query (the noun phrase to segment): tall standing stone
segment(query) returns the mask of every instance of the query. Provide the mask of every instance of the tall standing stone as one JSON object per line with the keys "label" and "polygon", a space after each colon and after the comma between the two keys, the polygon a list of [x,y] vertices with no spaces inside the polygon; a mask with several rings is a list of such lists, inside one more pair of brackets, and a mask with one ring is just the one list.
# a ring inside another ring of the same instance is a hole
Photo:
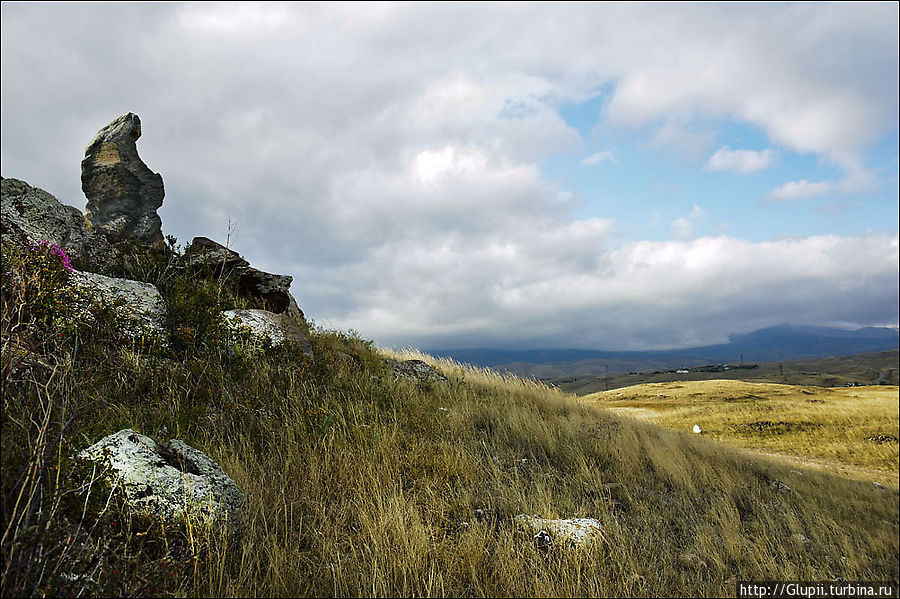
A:
{"label": "tall standing stone", "polygon": [[141,122],[137,115],[129,113],[116,119],[101,130],[85,150],[85,156],[82,162],[82,188],[88,200],[85,215],[91,226],[106,233],[116,240],[124,239],[132,236],[149,243],[162,242],[161,220],[156,211],[162,205],[165,192],[161,175],[152,171],[139,157],[135,142],[141,135]]}

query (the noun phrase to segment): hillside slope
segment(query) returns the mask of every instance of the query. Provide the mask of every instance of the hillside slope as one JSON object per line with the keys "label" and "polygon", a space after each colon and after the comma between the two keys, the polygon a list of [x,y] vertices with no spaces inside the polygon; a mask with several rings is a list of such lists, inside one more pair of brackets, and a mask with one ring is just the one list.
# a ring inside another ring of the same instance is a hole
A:
{"label": "hillside slope", "polygon": [[[168,274],[154,256],[132,256],[122,273],[157,283],[171,310],[168,340],[116,341],[101,309],[90,322],[77,322],[66,304],[49,300],[65,290],[65,276],[47,255],[44,270],[23,271],[15,253],[3,252],[4,279],[2,321],[2,456],[2,596],[82,595],[317,596],[731,596],[737,579],[896,580],[900,566],[898,491],[813,470],[798,470],[716,442],[629,419],[537,383],[428,358],[448,379],[423,382],[396,378],[383,355],[362,339],[334,331],[311,331],[314,359],[290,344],[256,349],[239,336],[225,335],[212,318],[229,300],[228,289]],[[105,435],[125,427],[159,439],[176,436],[217,460],[247,496],[246,522],[238,535],[198,527],[189,519],[174,529],[128,514],[120,492],[105,486],[73,454]],[[575,551],[561,544],[543,550],[513,520],[520,513],[552,517],[594,517],[602,523],[605,540]]]}

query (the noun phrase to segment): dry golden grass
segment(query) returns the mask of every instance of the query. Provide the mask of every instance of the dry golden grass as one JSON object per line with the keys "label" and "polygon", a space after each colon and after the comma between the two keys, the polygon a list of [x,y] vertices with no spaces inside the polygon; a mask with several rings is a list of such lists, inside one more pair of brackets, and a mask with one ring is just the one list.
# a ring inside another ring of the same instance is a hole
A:
{"label": "dry golden grass", "polygon": [[[128,350],[107,365],[116,375],[84,381],[71,368],[41,391],[43,415],[54,395],[93,409],[58,454],[63,457],[97,437],[127,425],[154,435],[162,423],[221,463],[247,495],[248,520],[241,538],[226,538],[209,531],[168,531],[161,535],[131,526],[119,532],[105,528],[81,561],[104,564],[90,579],[44,579],[38,589],[11,584],[32,579],[11,577],[5,591],[14,594],[272,596],[732,596],[736,579],[897,579],[898,568],[898,492],[809,469],[798,470],[716,442],[615,415],[607,409],[532,382],[419,356],[435,364],[451,381],[448,385],[395,380],[370,348],[344,335],[313,335],[318,361],[308,371],[290,370],[263,356],[230,373],[138,359]],[[602,522],[606,541],[577,551],[559,547],[541,552],[512,520],[517,513],[535,513],[545,517],[595,517]],[[15,423],[27,423],[27,394],[4,404]],[[17,437],[4,429],[4,473]],[[83,566],[62,561],[61,572]],[[43,547],[53,536],[43,532]]]}
{"label": "dry golden grass", "polygon": [[624,414],[659,424],[675,430],[690,431],[695,424],[702,427],[704,436],[741,447],[802,458],[807,464],[833,468],[848,475],[897,484],[900,429],[898,386],[876,386],[841,388],[829,388],[722,380],[645,384],[588,395],[584,398]]}

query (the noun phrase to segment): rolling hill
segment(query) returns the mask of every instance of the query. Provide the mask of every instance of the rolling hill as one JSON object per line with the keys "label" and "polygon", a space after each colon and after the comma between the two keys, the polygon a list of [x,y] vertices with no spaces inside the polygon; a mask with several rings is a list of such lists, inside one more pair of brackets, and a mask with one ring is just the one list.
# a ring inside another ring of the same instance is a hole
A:
{"label": "rolling hill", "polygon": [[779,325],[744,334],[731,335],[728,343],[683,349],[640,351],[614,351],[573,349],[551,350],[522,350],[463,349],[429,352],[437,356],[449,357],[461,362],[507,371],[518,375],[544,379],[592,376],[673,369],[723,363],[785,361],[900,349],[900,332],[891,328],[868,327],[856,330],[794,325]]}
{"label": "rolling hill", "polygon": [[896,385],[900,380],[900,351],[888,351],[777,362],[767,362],[736,364],[718,364],[684,368],[599,376],[574,376],[543,379],[546,383],[551,384],[563,390],[581,395],[607,390],[649,383],[679,382],[726,379],[760,383],[772,383],[834,387],[850,385]]}

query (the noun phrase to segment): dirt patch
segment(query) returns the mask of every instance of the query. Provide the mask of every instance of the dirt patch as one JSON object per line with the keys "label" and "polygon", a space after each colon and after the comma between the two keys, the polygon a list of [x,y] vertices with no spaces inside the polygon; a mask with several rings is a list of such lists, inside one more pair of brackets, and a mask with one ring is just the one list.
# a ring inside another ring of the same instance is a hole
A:
{"label": "dirt patch", "polygon": [[767,401],[768,398],[759,396],[754,394],[749,393],[739,396],[728,396],[723,398],[723,401],[728,403],[739,402],[750,402]]}
{"label": "dirt patch", "polygon": [[748,430],[759,433],[774,434],[780,434],[792,432],[799,432],[818,429],[824,425],[818,423],[806,422],[772,421],[765,420],[736,425],[733,428],[740,430]]}
{"label": "dirt patch", "polygon": [[877,444],[898,443],[898,437],[892,435],[882,434],[872,435],[866,438],[867,441]]}

